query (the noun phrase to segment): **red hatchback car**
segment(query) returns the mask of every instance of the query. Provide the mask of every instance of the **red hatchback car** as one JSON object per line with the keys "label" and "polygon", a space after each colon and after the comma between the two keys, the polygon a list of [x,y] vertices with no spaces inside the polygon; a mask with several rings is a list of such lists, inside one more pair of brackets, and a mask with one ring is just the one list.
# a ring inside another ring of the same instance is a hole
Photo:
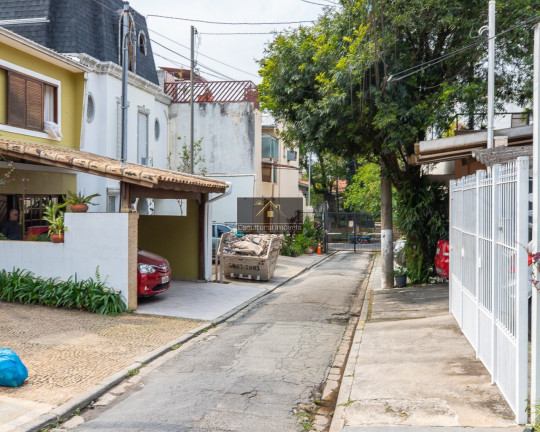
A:
{"label": "red hatchback car", "polygon": [[138,290],[138,296],[151,296],[168,290],[170,285],[171,271],[169,263],[166,259],[158,255],[142,250],[138,250],[138,270],[137,274]]}
{"label": "red hatchback car", "polygon": [[[169,263],[166,259],[158,255],[142,250],[138,250],[138,254],[137,259],[138,263],[137,270],[138,296],[151,296],[168,290],[170,285],[171,271]],[[48,226],[40,226],[29,227],[25,240],[44,240],[47,238]]]}
{"label": "red hatchback car", "polygon": [[436,271],[438,275],[445,278],[449,278],[449,242],[445,240],[439,240],[437,246],[436,254],[434,261]]}

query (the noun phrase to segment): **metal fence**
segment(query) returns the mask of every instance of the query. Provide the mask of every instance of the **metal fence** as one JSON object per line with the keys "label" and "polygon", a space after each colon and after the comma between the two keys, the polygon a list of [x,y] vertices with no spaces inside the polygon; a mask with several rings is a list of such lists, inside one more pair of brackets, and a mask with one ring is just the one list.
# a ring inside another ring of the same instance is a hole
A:
{"label": "metal fence", "polygon": [[528,158],[524,157],[505,165],[495,165],[490,172],[479,171],[475,174],[450,183],[450,308],[464,333],[491,375],[493,383],[497,384],[516,416],[516,421],[521,424],[526,423],[528,352],[528,295],[531,284],[529,280],[526,247],[528,240],[528,217],[529,165]]}
{"label": "metal fence", "polygon": [[380,251],[380,230],[377,229],[378,223],[375,216],[369,213],[361,212],[328,212],[324,214],[325,240],[326,250],[331,251],[341,250],[360,251],[370,250],[371,251]]}

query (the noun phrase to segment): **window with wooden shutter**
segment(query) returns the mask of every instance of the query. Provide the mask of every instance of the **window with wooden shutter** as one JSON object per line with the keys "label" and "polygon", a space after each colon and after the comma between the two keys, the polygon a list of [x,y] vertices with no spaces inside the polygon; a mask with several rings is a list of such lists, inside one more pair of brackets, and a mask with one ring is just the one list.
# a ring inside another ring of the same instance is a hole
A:
{"label": "window with wooden shutter", "polygon": [[[47,110],[47,120],[56,121],[56,88],[37,80],[9,71],[8,74],[8,116],[7,121],[8,125],[43,132],[44,130],[44,114]],[[48,97],[45,98],[46,91]],[[47,107],[44,106],[46,101]]]}
{"label": "window with wooden shutter", "polygon": [[8,76],[8,124],[17,127],[26,127],[26,78],[10,73]]}
{"label": "window with wooden shutter", "polygon": [[27,80],[26,85],[26,100],[27,122],[27,128],[30,129],[42,131],[44,130],[43,121],[43,84],[32,80]]}

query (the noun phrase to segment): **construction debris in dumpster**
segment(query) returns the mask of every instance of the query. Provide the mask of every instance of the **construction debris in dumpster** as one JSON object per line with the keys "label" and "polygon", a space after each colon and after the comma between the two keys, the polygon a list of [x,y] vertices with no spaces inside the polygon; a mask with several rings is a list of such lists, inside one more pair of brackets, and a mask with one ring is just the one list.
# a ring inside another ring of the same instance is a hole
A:
{"label": "construction debris in dumpster", "polygon": [[270,234],[264,234],[260,235],[250,234],[241,237],[229,236],[224,236],[222,240],[223,242],[223,251],[224,255],[234,255],[257,256],[261,256],[266,255],[269,246],[272,239],[278,237],[278,235]]}

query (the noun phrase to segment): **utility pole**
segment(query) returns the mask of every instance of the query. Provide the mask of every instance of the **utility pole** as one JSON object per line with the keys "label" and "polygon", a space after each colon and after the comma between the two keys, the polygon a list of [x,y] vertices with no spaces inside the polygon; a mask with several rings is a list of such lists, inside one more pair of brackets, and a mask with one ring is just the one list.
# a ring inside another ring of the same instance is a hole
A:
{"label": "utility pole", "polygon": [[393,288],[394,284],[393,269],[393,259],[392,218],[392,191],[390,179],[385,176],[385,167],[384,162],[381,161],[381,247],[382,269],[382,279],[381,284],[383,289]]}
{"label": "utility pole", "polygon": [[124,1],[122,20],[122,67],[122,118],[121,141],[121,164],[124,168],[127,158],[127,112],[128,104],[127,100],[128,80],[129,56],[128,42],[129,28],[129,1]]}
{"label": "utility pole", "polygon": [[[540,22],[534,28],[534,61],[533,84],[533,157],[532,161],[533,167],[533,231],[532,235],[533,245],[533,253],[540,252],[540,231],[539,227],[540,219],[540,186],[539,182],[540,168],[540,57]],[[531,423],[535,423],[540,415],[538,404],[540,400],[540,320],[539,322],[540,312],[539,293],[534,285],[532,291],[531,320],[531,380],[530,389]],[[532,279],[540,279],[538,265],[533,265]]]}
{"label": "utility pole", "polygon": [[308,201],[307,205],[310,206],[311,206],[311,174],[312,154],[313,153],[309,152],[308,171],[308,180],[309,178],[308,185]]}
{"label": "utility pole", "polygon": [[191,25],[191,61],[190,84],[190,90],[191,94],[190,101],[190,173],[194,175],[194,73],[195,69],[194,48],[194,41],[197,31],[195,27]]}
{"label": "utility pole", "polygon": [[488,34],[488,110],[487,148],[493,148],[494,142],[494,102],[495,80],[494,73],[495,51],[495,0],[490,0],[488,12],[489,17],[488,26],[489,27]]}

